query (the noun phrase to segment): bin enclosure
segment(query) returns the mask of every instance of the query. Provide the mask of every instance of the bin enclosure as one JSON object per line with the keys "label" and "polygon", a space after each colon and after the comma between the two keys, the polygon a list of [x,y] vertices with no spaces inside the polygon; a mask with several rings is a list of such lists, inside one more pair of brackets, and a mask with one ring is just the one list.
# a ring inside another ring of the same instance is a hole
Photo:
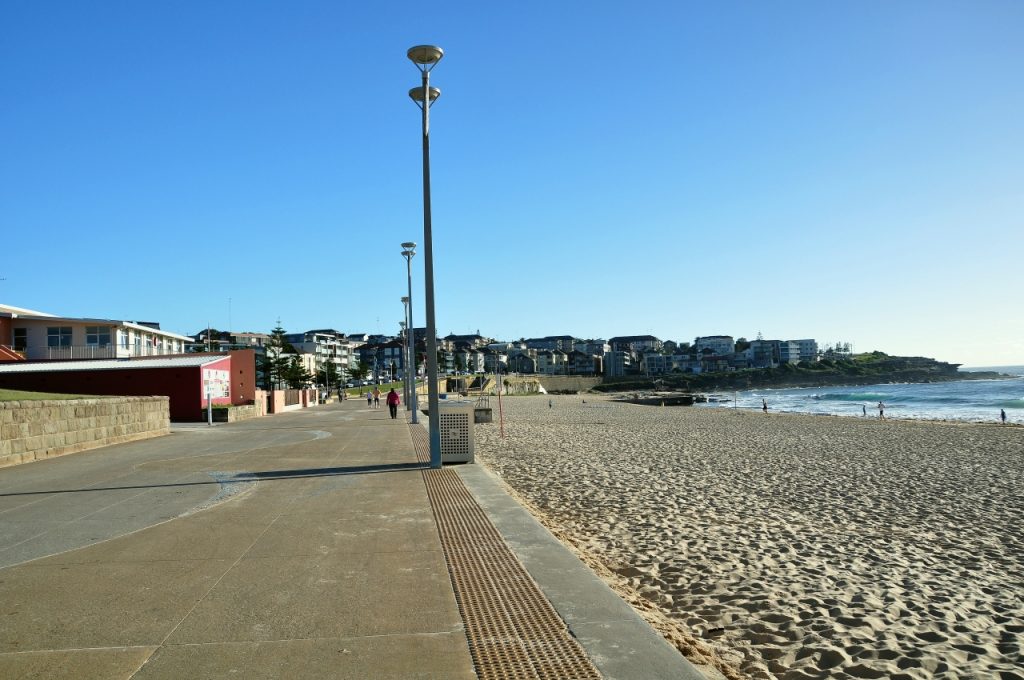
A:
{"label": "bin enclosure", "polygon": [[474,420],[475,412],[474,405],[469,402],[450,402],[439,404],[439,426],[441,437],[441,456],[442,464],[461,463],[474,463],[475,450],[474,445]]}

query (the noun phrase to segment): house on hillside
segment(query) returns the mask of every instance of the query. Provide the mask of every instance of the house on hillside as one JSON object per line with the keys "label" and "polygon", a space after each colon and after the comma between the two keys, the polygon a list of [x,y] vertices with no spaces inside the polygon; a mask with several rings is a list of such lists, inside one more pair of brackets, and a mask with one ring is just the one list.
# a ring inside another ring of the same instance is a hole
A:
{"label": "house on hillside", "polygon": [[633,336],[618,336],[609,339],[608,343],[610,347],[611,351],[630,351],[634,352],[655,351],[661,351],[663,344],[661,340],[651,335],[635,335]]}
{"label": "house on hillside", "polygon": [[508,357],[508,369],[510,372],[532,374],[537,372],[537,368],[536,355],[527,351],[516,352],[510,353]]}
{"label": "house on hillside", "polygon": [[735,353],[735,342],[732,336],[724,335],[715,335],[713,336],[704,336],[695,338],[694,347],[695,351],[699,354],[710,354],[718,356],[727,356]]}

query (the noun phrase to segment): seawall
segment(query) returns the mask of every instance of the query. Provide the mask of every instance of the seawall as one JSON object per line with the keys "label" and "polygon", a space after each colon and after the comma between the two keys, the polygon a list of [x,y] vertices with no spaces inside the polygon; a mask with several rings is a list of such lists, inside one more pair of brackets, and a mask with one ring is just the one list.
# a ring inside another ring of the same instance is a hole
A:
{"label": "seawall", "polygon": [[100,447],[169,434],[169,397],[149,397],[119,397],[96,399],[57,400],[0,402],[0,468]]}

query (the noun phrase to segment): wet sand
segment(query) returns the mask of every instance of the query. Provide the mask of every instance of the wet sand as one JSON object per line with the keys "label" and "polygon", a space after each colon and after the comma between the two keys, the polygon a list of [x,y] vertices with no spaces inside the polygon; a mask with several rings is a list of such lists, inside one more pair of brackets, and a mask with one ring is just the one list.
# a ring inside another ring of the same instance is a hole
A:
{"label": "wet sand", "polygon": [[700,663],[714,662],[726,676],[758,678],[1024,678],[1021,643],[1024,632],[1024,427],[779,414],[721,408],[636,406],[590,395],[552,397],[503,398],[506,438],[500,438],[495,398],[495,424],[476,427],[477,455],[562,539],[577,548],[598,572],[681,649]]}

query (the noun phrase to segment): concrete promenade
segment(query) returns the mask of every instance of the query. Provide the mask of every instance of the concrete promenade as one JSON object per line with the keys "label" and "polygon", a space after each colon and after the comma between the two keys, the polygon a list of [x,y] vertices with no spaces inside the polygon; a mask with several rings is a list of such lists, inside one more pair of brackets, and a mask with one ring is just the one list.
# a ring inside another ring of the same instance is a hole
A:
{"label": "concrete promenade", "polygon": [[[168,437],[114,446],[0,470],[0,678],[479,678],[457,599],[427,487],[407,423],[355,400],[225,426],[176,426]],[[460,466],[467,483],[525,565],[535,564],[539,584],[604,678],[700,678],[696,672],[613,596],[582,565],[566,562],[562,549],[501,492],[498,484],[480,466]],[[540,677],[510,671],[506,677]]]}

